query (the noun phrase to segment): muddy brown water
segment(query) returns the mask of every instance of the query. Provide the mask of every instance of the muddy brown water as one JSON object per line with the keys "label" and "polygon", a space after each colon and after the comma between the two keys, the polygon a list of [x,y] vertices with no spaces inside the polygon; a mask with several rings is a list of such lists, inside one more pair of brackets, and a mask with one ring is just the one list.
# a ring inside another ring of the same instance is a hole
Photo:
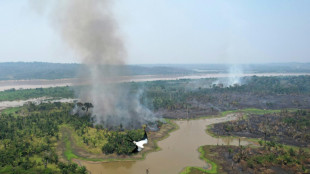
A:
{"label": "muddy brown water", "polygon": [[[211,124],[238,119],[238,114],[231,114],[224,117],[207,119],[191,120],[175,121],[179,128],[179,129],[171,133],[169,137],[163,140],[158,142],[158,144],[161,149],[160,151],[149,153],[144,160],[132,161],[106,162],[95,162],[80,160],[73,160],[81,165],[84,165],[91,174],[145,174],[147,169],[149,169],[149,174],[175,174],[181,172],[186,166],[194,166],[208,168],[208,164],[199,158],[198,148],[203,145],[217,145],[215,144],[223,145],[239,145],[239,139],[227,138],[214,138],[206,133],[206,126]],[[246,145],[251,142],[241,140],[241,145]]]}
{"label": "muddy brown water", "polygon": [[[53,87],[68,86],[85,85],[90,83],[85,79],[81,81],[81,80],[74,78],[70,79],[64,79],[46,80],[42,79],[24,80],[6,80],[0,81],[0,91],[2,91],[14,88],[17,89],[23,89],[46,88]],[[213,73],[206,73],[208,74],[190,75],[185,76],[181,75],[146,75],[126,76],[122,76],[115,80],[118,82],[140,82],[149,81],[168,80],[191,79],[212,78],[216,78],[229,77],[229,74],[225,74],[219,73],[221,74]],[[239,75],[240,77],[251,76],[291,76],[306,75],[310,75],[309,73],[247,73]]]}
{"label": "muddy brown water", "polygon": [[[91,174],[142,174],[146,173],[146,169],[149,168],[149,174],[170,174],[179,173],[185,167],[190,166],[194,166],[207,168],[210,166],[199,158],[200,154],[197,150],[201,145],[217,145],[215,144],[223,145],[238,145],[239,141],[240,140],[227,137],[228,138],[216,138],[212,137],[205,132],[206,126],[211,124],[233,120],[237,119],[238,114],[231,114],[224,117],[218,118],[192,120],[174,121],[179,127],[179,129],[171,133],[169,137],[163,140],[158,142],[158,144],[161,149],[160,151],[149,153],[144,160],[132,161],[104,162],[93,162],[74,159],[74,161],[81,165],[84,165]],[[10,101],[0,102],[0,110],[9,107],[14,107],[21,106],[27,102],[46,102],[48,98],[38,98],[34,99],[17,101]],[[68,102],[73,102],[73,99],[62,99],[53,101]],[[246,145],[251,142],[241,140],[241,145]]]}

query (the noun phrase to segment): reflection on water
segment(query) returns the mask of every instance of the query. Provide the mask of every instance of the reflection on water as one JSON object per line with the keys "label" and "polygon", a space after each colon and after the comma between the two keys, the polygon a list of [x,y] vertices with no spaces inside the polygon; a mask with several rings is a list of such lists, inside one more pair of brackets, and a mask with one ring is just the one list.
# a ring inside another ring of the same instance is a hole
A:
{"label": "reflection on water", "polygon": [[[199,159],[199,153],[197,150],[199,146],[206,145],[213,145],[220,144],[229,145],[239,145],[239,139],[225,138],[214,138],[205,133],[206,126],[210,124],[236,119],[237,115],[227,115],[226,117],[218,118],[206,119],[183,121],[175,121],[179,126],[179,130],[172,132],[168,138],[158,143],[162,150],[160,151],[151,153],[147,155],[145,160],[130,162],[126,161],[116,162],[91,162],[79,160],[77,161],[86,167],[92,174],[102,173],[113,174],[125,173],[132,174],[145,174],[148,167],[151,174],[170,174],[179,173],[184,167],[189,166],[207,167],[207,164],[203,161]],[[249,142],[241,140],[240,144],[247,145]]]}

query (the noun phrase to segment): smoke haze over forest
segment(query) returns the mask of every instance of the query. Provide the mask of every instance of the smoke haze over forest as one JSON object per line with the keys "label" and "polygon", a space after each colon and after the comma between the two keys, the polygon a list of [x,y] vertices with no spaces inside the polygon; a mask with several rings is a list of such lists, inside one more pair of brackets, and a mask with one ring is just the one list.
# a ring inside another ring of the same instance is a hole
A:
{"label": "smoke haze over forest", "polygon": [[[294,3],[281,1],[242,2],[218,1],[194,1],[188,2],[168,1],[154,1],[148,2],[134,1],[130,2],[126,1],[98,0],[84,1],[80,0],[72,1],[54,1],[24,0],[19,3],[7,1],[2,2],[0,16],[11,16],[11,20],[2,20],[5,26],[2,39],[8,43],[1,43],[0,61],[8,62],[21,61],[76,62],[84,64],[87,68],[79,71],[77,77],[91,81],[91,87],[78,94],[81,100],[94,103],[93,115],[97,117],[97,122],[104,122],[112,115],[123,115],[126,119],[118,117],[122,120],[130,119],[135,115],[142,115],[146,118],[136,118],[147,122],[153,115],[139,104],[139,94],[129,95],[128,91],[115,83],[119,75],[129,74],[127,63],[144,64],[154,63],[165,64],[185,63],[208,64],[212,63],[229,64],[224,71],[229,73],[230,84],[239,83],[239,75],[248,70],[245,66],[237,64],[272,62],[308,62],[310,53],[305,45],[309,45],[309,12],[306,7],[310,3],[306,1],[299,1]],[[183,66],[170,65],[174,68],[186,70],[184,74],[193,74],[202,71],[206,71],[206,67],[194,69]],[[16,31],[21,24],[24,31]],[[69,75],[63,77],[71,77],[74,73],[66,71]],[[14,21],[27,21],[19,24]],[[129,104],[125,101],[134,101]],[[6,78],[15,79],[11,76]],[[55,74],[52,78],[59,76]],[[136,114],[140,112],[144,114]]]}
{"label": "smoke haze over forest", "polygon": [[[118,25],[111,10],[113,1],[109,0],[92,0],[88,1],[80,0],[72,0],[70,1],[54,1],[48,4],[51,8],[48,12],[52,23],[56,31],[67,45],[73,50],[86,66],[89,71],[86,72],[81,70],[78,77],[82,81],[88,80],[90,83],[88,87],[78,91],[77,95],[82,102],[90,102],[93,104],[92,115],[96,123],[111,127],[116,127],[121,125],[126,128],[137,128],[149,122],[154,122],[157,118],[150,110],[140,104],[140,92],[132,93],[117,82],[119,75],[119,71],[124,71],[126,60],[126,50],[124,46],[123,40],[118,30]],[[33,7],[38,8],[42,8],[45,4],[41,6],[36,6],[37,1],[30,1]],[[35,9],[39,12],[43,9]]]}

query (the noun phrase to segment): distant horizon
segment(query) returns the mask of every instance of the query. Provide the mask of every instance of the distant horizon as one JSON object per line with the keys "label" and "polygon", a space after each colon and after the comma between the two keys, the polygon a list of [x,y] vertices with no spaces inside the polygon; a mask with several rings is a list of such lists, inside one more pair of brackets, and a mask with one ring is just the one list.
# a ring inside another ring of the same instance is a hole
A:
{"label": "distant horizon", "polygon": [[[309,62],[273,62],[267,63],[269,62],[263,63],[159,63],[141,64],[130,64],[128,63],[122,65],[137,65],[141,66],[146,65],[255,65],[272,64],[310,64],[310,60]],[[0,62],[0,64],[3,63],[42,63],[59,64],[84,64],[86,63],[72,62],[73,63],[67,62],[63,62],[65,63],[60,62],[56,62],[38,61],[3,61],[5,62]]]}
{"label": "distant horizon", "polygon": [[[278,62],[285,63],[297,62],[304,63],[310,61],[310,50],[308,46],[310,42],[310,1],[305,0],[293,1],[285,1],[279,0],[269,1],[263,0],[249,1],[239,0],[235,1],[221,0],[216,1],[206,0],[181,1],[173,0],[169,1],[161,0],[140,1],[134,0],[130,1],[120,0],[111,2],[111,13],[117,26],[117,32],[125,48],[123,60],[131,65],[151,64],[262,64]],[[31,4],[29,0],[12,1],[8,0],[1,0],[0,5],[0,62],[31,61],[58,63],[79,63],[86,57],[78,53],[79,49],[74,49],[66,42],[53,22],[52,17],[59,14],[52,10],[57,6],[53,5],[53,1]],[[92,36],[90,32],[77,28],[86,33]]]}

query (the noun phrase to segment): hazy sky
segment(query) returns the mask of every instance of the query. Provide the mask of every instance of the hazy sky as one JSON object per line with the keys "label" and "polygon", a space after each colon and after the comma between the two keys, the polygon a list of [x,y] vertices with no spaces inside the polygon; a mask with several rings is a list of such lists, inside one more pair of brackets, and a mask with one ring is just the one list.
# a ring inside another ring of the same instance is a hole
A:
{"label": "hazy sky", "polygon": [[[197,0],[115,0],[114,9],[120,32],[123,36],[128,56],[128,64],[151,64],[158,63],[162,64],[179,63],[252,63],[281,62],[310,62],[310,0],[247,0],[241,1]],[[0,62],[19,61],[70,62],[79,62],[79,59],[61,39],[51,26],[51,23],[47,15],[39,15],[29,5],[27,0],[0,0]]]}

